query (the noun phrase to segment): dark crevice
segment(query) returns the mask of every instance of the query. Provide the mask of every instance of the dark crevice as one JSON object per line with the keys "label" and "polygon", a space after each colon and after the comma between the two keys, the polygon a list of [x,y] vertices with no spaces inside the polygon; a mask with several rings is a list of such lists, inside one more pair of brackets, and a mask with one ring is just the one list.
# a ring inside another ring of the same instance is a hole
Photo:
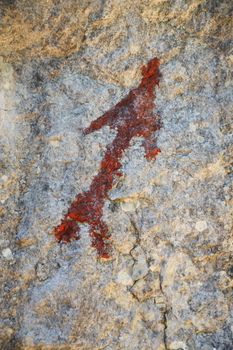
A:
{"label": "dark crevice", "polygon": [[[165,303],[165,305],[164,309],[161,309],[163,325],[164,325],[163,334],[163,339],[165,350],[169,350],[168,346],[167,335],[167,331],[168,327],[167,323],[168,315],[168,310],[167,303]],[[162,276],[160,272],[159,275],[159,281],[160,289],[161,293],[165,296],[163,289],[162,280]]]}

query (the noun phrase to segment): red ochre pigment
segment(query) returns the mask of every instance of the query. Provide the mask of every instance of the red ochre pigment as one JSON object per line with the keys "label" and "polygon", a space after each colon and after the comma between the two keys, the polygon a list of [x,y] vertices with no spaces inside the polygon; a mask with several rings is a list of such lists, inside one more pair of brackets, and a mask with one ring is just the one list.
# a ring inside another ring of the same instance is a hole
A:
{"label": "red ochre pigment", "polygon": [[98,174],[94,177],[89,190],[85,192],[78,194],[72,203],[60,225],[54,229],[54,234],[58,241],[67,243],[74,239],[80,239],[80,228],[78,223],[85,223],[89,224],[89,232],[91,237],[92,245],[96,250],[99,258],[109,259],[111,249],[109,229],[102,219],[104,203],[107,197],[108,191],[112,189],[114,180],[123,175],[120,171],[122,158],[125,150],[130,146],[130,142],[133,137],[143,137],[143,145],[145,149],[145,157],[149,160],[155,159],[160,150],[156,145],[155,132],[160,129],[161,125],[159,115],[154,115],[155,86],[159,84],[160,75],[159,66],[159,59],[155,58],[147,62],[149,63],[141,68],[142,78],[140,85],[136,88],[130,91],[128,95],[108,111],[91,123],[89,127],[84,130],[84,134],[88,134],[100,129],[107,125],[116,131],[116,135],[112,143],[108,145],[105,155],[101,162]]}

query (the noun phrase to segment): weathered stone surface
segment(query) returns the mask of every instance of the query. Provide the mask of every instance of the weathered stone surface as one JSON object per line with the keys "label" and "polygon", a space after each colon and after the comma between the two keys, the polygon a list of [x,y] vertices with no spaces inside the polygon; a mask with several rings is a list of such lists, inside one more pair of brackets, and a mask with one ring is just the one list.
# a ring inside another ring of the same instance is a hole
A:
{"label": "weathered stone surface", "polygon": [[[1,197],[0,202],[1,227],[0,250],[1,268],[1,323],[0,340],[2,349],[19,349],[146,350],[179,349],[224,350],[233,348],[232,286],[233,270],[230,206],[231,202],[231,139],[232,92],[231,69],[233,58],[231,49],[232,25],[231,1],[197,0],[138,0],[48,1],[17,0],[13,1],[0,1],[0,145],[1,149],[0,174]],[[97,172],[107,146],[115,138],[115,132],[107,126],[89,135],[83,135],[83,129],[122,99],[133,88],[137,87],[141,78],[141,66],[154,57],[160,57],[162,77],[160,87],[156,89],[156,113],[160,114],[163,124],[158,134],[158,146],[162,150],[155,161],[147,161],[140,137],[133,139],[122,160],[122,176],[116,182],[105,203],[104,218],[111,234],[113,247],[112,260],[108,262],[97,261],[95,249],[91,248],[87,224],[81,226],[81,239],[66,245],[58,244],[51,233],[58,224],[77,194],[87,190]]]}

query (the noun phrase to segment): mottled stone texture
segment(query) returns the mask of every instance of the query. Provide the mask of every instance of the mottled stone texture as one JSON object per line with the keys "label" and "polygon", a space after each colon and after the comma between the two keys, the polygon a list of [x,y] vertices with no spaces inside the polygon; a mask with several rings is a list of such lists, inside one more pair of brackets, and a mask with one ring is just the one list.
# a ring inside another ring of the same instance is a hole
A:
{"label": "mottled stone texture", "polygon": [[[232,278],[233,274],[230,204],[231,185],[230,150],[232,140],[230,135],[232,92],[230,72],[233,59],[231,48],[232,26],[231,0],[65,0],[13,0],[0,2],[0,140],[1,194],[0,211],[1,219],[0,258],[1,282],[0,327],[1,349],[80,350],[200,350],[233,350]],[[126,96],[130,90],[138,86],[141,78],[140,67],[154,57],[160,57],[162,75],[160,87],[156,87],[156,113],[160,114],[163,124],[158,134],[158,147],[162,150],[155,161],[147,161],[142,138],[133,138],[122,159],[122,176],[117,179],[104,204],[104,220],[112,237],[113,255],[111,261],[103,262],[96,259],[96,251],[91,247],[87,224],[81,224],[81,239],[67,244],[58,244],[51,233],[58,224],[77,194],[89,189],[92,180],[97,173],[107,146],[115,138],[115,131],[106,126],[88,135],[83,135],[83,129]]]}

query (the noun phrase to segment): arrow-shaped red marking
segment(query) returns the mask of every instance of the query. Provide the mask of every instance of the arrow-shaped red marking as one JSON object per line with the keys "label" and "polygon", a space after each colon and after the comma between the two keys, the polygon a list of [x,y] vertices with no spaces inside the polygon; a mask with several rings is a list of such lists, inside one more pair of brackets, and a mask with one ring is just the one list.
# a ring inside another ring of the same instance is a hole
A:
{"label": "arrow-shaped red marking", "polygon": [[121,176],[120,168],[122,167],[121,161],[124,151],[128,148],[133,137],[144,137],[143,145],[145,149],[145,157],[149,160],[155,159],[160,150],[156,145],[155,132],[161,128],[160,116],[154,114],[155,86],[159,84],[159,80],[161,76],[159,69],[159,59],[155,58],[147,62],[149,63],[141,68],[142,78],[140,85],[136,88],[130,91],[128,95],[108,111],[91,123],[89,127],[84,130],[84,134],[88,134],[100,129],[107,125],[116,131],[116,135],[112,143],[108,145],[104,157],[101,162],[98,174],[94,177],[92,182],[88,191],[78,194],[62,220],[60,225],[55,228],[53,232],[58,241],[67,243],[74,239],[80,239],[80,228],[78,223],[88,223],[90,236],[92,241],[92,247],[96,247],[98,257],[108,259],[110,258],[110,252],[111,248],[109,231],[107,226],[102,219],[104,203],[107,197],[108,191],[111,190],[115,178]]}

